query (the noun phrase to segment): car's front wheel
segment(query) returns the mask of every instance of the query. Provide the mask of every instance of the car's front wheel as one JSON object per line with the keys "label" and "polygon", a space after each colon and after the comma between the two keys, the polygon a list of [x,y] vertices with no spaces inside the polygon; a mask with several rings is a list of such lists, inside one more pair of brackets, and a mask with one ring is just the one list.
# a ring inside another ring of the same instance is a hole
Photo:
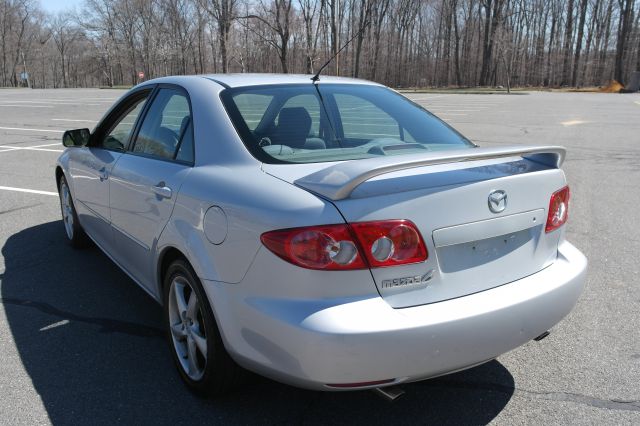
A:
{"label": "car's front wheel", "polygon": [[77,248],[81,248],[87,245],[89,240],[88,237],[80,225],[73,201],[66,178],[62,176],[59,182],[59,194],[62,217],[65,230],[68,240],[72,247]]}
{"label": "car's front wheel", "polygon": [[245,371],[233,361],[226,351],[211,308],[205,293],[191,266],[185,260],[176,260],[169,266],[165,275],[164,292],[165,325],[174,360],[181,376],[190,389],[202,394],[221,395],[239,386]]}

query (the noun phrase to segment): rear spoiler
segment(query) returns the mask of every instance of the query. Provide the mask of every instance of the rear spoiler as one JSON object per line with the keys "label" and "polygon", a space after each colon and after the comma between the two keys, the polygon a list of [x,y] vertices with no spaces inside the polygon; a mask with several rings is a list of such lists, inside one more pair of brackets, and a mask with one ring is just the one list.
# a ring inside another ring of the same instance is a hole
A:
{"label": "rear spoiler", "polygon": [[361,184],[374,177],[391,172],[426,166],[510,157],[522,157],[555,168],[560,168],[564,160],[566,153],[565,148],[559,146],[523,147],[512,147],[475,148],[433,152],[415,155],[378,157],[353,161],[345,161],[303,177],[294,181],[294,184],[326,198],[337,201],[347,198]]}

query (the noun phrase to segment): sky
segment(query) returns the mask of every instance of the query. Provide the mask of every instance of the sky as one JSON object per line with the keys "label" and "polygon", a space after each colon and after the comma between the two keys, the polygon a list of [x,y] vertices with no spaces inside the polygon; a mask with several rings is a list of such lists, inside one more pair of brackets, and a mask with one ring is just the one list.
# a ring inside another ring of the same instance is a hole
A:
{"label": "sky", "polygon": [[59,11],[70,9],[74,7],[78,8],[82,5],[82,0],[39,0],[44,10],[55,13]]}

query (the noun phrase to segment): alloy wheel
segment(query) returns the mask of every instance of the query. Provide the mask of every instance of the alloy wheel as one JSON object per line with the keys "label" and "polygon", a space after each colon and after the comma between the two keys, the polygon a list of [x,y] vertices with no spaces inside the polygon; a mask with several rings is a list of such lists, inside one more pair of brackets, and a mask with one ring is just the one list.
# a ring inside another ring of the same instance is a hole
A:
{"label": "alloy wheel", "polygon": [[208,348],[201,303],[198,299],[197,294],[185,277],[178,275],[172,280],[169,295],[169,304],[168,308],[170,329],[172,342],[182,368],[189,378],[195,381],[201,380],[206,368]]}
{"label": "alloy wheel", "polygon": [[66,233],[69,239],[72,240],[74,236],[74,219],[73,210],[70,193],[67,184],[63,179],[60,186],[60,199],[62,214],[63,221],[65,228]]}

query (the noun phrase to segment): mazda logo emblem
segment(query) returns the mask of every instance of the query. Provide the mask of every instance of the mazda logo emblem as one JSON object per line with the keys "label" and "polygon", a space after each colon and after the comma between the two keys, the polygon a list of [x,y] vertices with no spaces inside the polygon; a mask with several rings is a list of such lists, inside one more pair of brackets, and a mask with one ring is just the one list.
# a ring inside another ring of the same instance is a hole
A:
{"label": "mazda logo emblem", "polygon": [[490,210],[495,213],[499,213],[505,210],[507,203],[507,193],[503,190],[494,190],[489,194],[488,201],[488,205]]}

